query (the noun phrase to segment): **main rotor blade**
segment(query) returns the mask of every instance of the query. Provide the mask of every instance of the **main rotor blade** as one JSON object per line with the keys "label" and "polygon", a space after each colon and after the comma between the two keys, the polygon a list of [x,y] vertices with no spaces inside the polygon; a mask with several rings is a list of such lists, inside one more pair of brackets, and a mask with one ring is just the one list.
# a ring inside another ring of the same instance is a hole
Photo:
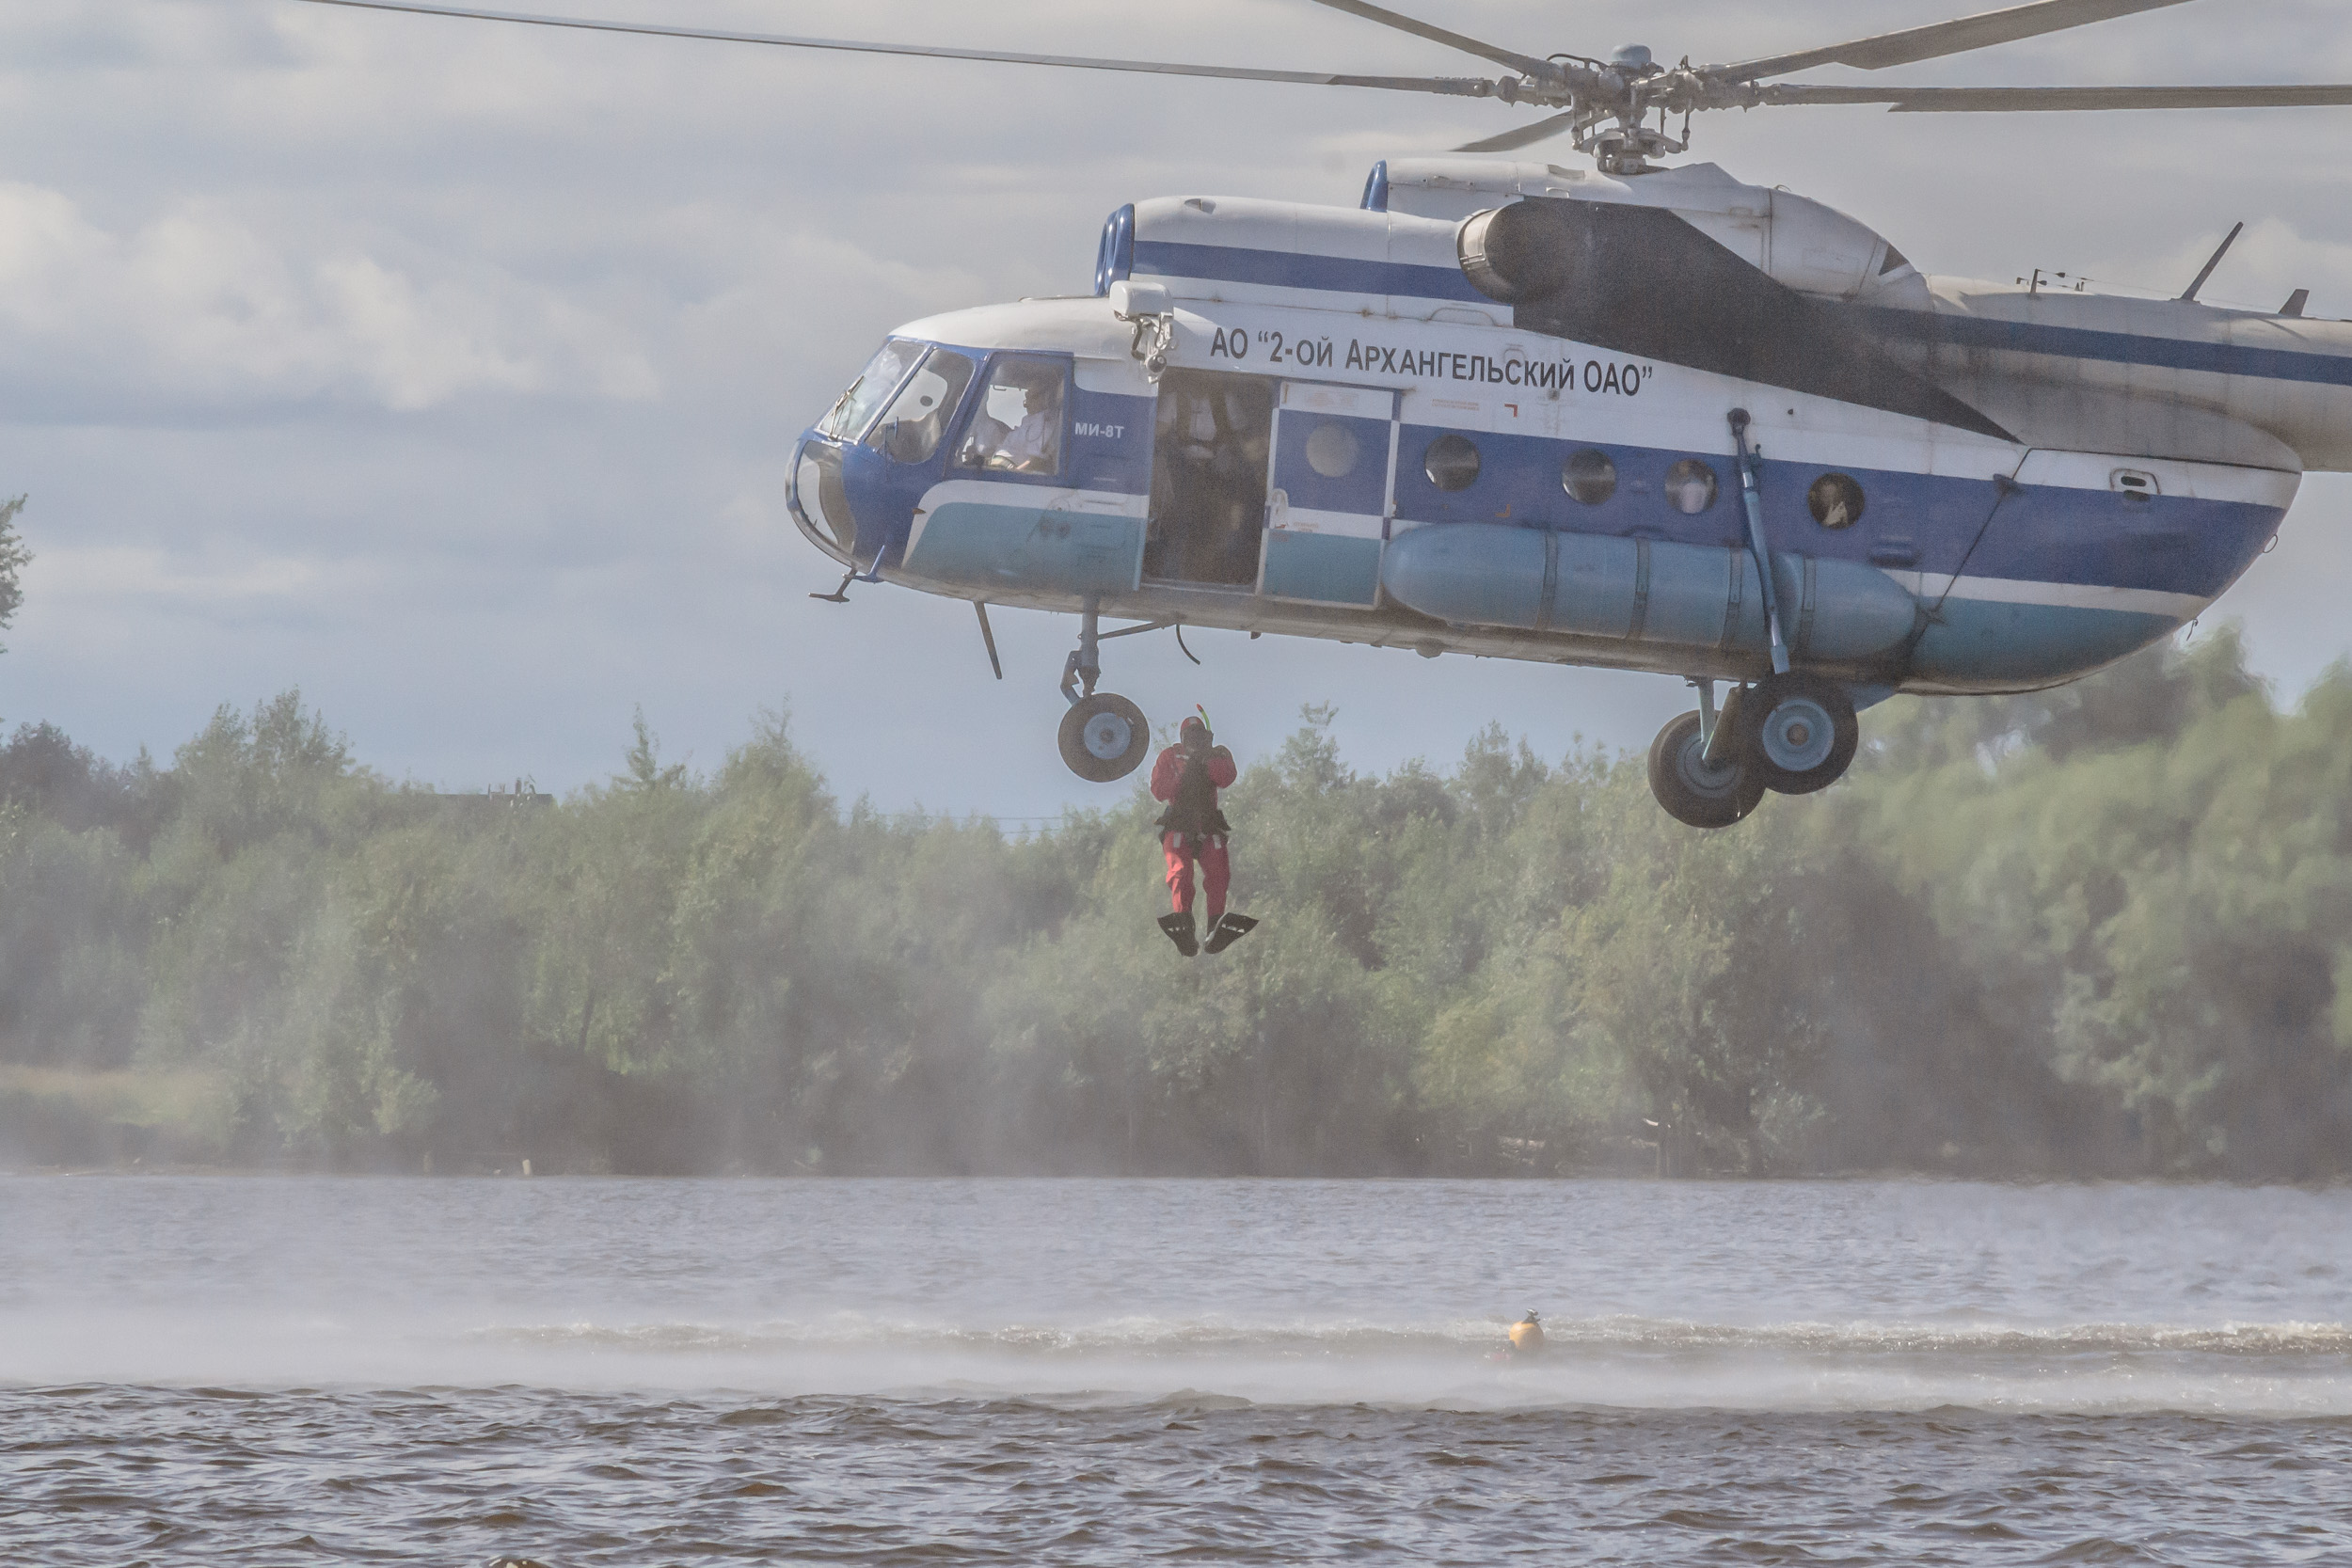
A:
{"label": "main rotor blade", "polygon": [[308,3],[350,8],[498,22],[574,30],[702,40],[807,49],[1267,82],[1365,87],[1472,97],[1492,97],[1495,85],[1483,79],[1388,77],[1273,71],[842,40],[517,13],[394,0],[303,0]]}
{"label": "main rotor blade", "polygon": [[1558,77],[1560,70],[1549,61],[1504,49],[1359,0],[1314,0],[1319,4],[1433,41],[1438,42],[1545,80]]}
{"label": "main rotor blade", "polygon": [[1724,80],[1751,81],[1833,63],[1870,70],[1940,57],[2179,4],[2185,0],[2032,0],[2028,4],[1820,48],[1709,69],[1705,73]]}
{"label": "main rotor blade", "polygon": [[1520,126],[1507,132],[1453,149],[1454,152],[1477,153],[1513,150],[1569,131],[1579,117],[1580,111],[1571,110]]}
{"label": "main rotor blade", "polygon": [[1849,87],[1774,83],[1757,89],[1759,104],[1888,104],[1891,112],[2004,112],[2329,106],[2352,105],[2352,85],[2217,87]]}

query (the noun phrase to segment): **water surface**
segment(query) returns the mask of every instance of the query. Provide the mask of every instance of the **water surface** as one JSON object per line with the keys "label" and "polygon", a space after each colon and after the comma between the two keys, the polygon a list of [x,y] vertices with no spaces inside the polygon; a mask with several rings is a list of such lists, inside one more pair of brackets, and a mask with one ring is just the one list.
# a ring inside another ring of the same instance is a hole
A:
{"label": "water surface", "polygon": [[[1885,1183],[417,1180],[111,1178],[0,1180],[0,1553],[11,1561],[363,1560],[545,1562],[1295,1560],[1324,1556],[1413,1561],[2352,1561],[2343,1480],[2352,1457],[2352,1193],[2187,1187]],[[1495,1360],[1506,1321],[1539,1308],[1552,1342],[1540,1359]]]}

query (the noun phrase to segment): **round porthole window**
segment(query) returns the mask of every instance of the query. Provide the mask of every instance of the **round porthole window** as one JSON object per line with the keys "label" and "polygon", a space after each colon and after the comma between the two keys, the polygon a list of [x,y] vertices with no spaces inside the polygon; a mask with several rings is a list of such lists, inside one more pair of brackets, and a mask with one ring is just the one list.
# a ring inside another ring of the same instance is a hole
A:
{"label": "round porthole window", "polygon": [[1440,490],[1452,492],[1466,489],[1478,478],[1481,467],[1480,455],[1474,444],[1461,435],[1450,433],[1439,436],[1428,447],[1424,461],[1424,469],[1430,482]]}
{"label": "round porthole window", "polygon": [[1360,453],[1360,445],[1354,433],[1338,421],[1327,421],[1312,431],[1306,440],[1304,451],[1309,466],[1319,476],[1328,479],[1342,478],[1354,470]]}
{"label": "round porthole window", "polygon": [[1617,482],[1613,462],[1603,452],[1591,449],[1582,449],[1570,455],[1563,464],[1562,480],[1565,490],[1574,500],[1586,505],[1598,505],[1613,496]]}
{"label": "round porthole window", "polygon": [[1703,512],[1711,506],[1716,497],[1718,485],[1717,476],[1709,465],[1697,459],[1687,458],[1677,462],[1669,469],[1665,482],[1665,496],[1677,511],[1690,515]]}
{"label": "round porthole window", "polygon": [[1848,475],[1833,472],[1822,474],[1812,483],[1807,493],[1808,507],[1815,520],[1823,527],[1835,530],[1849,527],[1860,519],[1865,509],[1865,495],[1859,483]]}

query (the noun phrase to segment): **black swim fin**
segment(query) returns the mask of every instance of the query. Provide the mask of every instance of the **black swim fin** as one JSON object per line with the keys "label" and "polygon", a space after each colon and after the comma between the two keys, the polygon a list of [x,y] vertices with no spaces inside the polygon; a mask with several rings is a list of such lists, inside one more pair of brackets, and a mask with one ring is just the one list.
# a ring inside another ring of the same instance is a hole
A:
{"label": "black swim fin", "polygon": [[1195,957],[1200,949],[1197,938],[1195,918],[1189,911],[1169,913],[1161,917],[1157,923],[1159,927],[1175,944],[1182,955],[1187,958]]}
{"label": "black swim fin", "polygon": [[1216,926],[1209,933],[1203,948],[1210,955],[1218,954],[1253,929],[1260,923],[1256,920],[1229,911],[1223,914]]}

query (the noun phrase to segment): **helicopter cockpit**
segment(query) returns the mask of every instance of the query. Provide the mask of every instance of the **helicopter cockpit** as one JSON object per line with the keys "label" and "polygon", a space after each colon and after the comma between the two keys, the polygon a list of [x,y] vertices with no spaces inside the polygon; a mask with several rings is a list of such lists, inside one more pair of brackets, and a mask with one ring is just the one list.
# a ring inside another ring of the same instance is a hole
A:
{"label": "helicopter cockpit", "polygon": [[[930,344],[897,337],[887,340],[811,430],[795,452],[787,505],[805,537],[833,558],[854,564],[858,532],[849,500],[843,467],[848,446],[865,436],[869,445],[903,461],[921,461],[936,450],[956,402],[972,372],[971,361],[951,354],[943,358]],[[909,372],[929,358],[938,361],[910,382]],[[962,360],[960,381],[953,381],[958,372],[951,360]],[[887,402],[888,417],[876,421]]]}
{"label": "helicopter cockpit", "polygon": [[[946,347],[897,337],[888,340],[809,434],[796,457],[788,502],[803,531],[828,553],[853,565],[858,549],[856,519],[849,499],[851,468],[862,482],[932,465],[978,367],[973,356]],[[965,447],[981,434],[976,429]]]}
{"label": "helicopter cockpit", "polygon": [[997,356],[954,459],[956,467],[993,473],[1045,477],[1060,472],[1066,374],[1062,362],[1041,356],[1010,355]]}
{"label": "helicopter cockpit", "polygon": [[898,464],[928,462],[938,449],[976,369],[972,359],[950,349],[932,348],[904,383],[866,439],[866,444]]}
{"label": "helicopter cockpit", "polygon": [[1018,346],[976,349],[900,335],[890,339],[799,445],[787,499],[797,523],[811,541],[853,570],[872,571],[881,553],[904,543],[910,521],[929,511],[923,498],[942,483],[1088,488],[1122,487],[1128,443],[1111,434],[1135,428],[1139,447],[1149,421],[1093,419],[1101,400],[1073,380],[1073,356]]}
{"label": "helicopter cockpit", "polygon": [[[954,349],[895,338],[885,343],[812,432],[828,442],[861,445],[897,465],[928,465],[937,453],[978,368],[973,356]],[[1066,420],[1067,359],[1052,355],[998,354],[956,446],[952,467],[996,475],[1052,477],[1061,470]]]}
{"label": "helicopter cockpit", "polygon": [[924,355],[927,345],[895,338],[885,341],[816,426],[817,433],[831,439],[853,439],[869,423],[884,400],[897,388],[914,364]]}

